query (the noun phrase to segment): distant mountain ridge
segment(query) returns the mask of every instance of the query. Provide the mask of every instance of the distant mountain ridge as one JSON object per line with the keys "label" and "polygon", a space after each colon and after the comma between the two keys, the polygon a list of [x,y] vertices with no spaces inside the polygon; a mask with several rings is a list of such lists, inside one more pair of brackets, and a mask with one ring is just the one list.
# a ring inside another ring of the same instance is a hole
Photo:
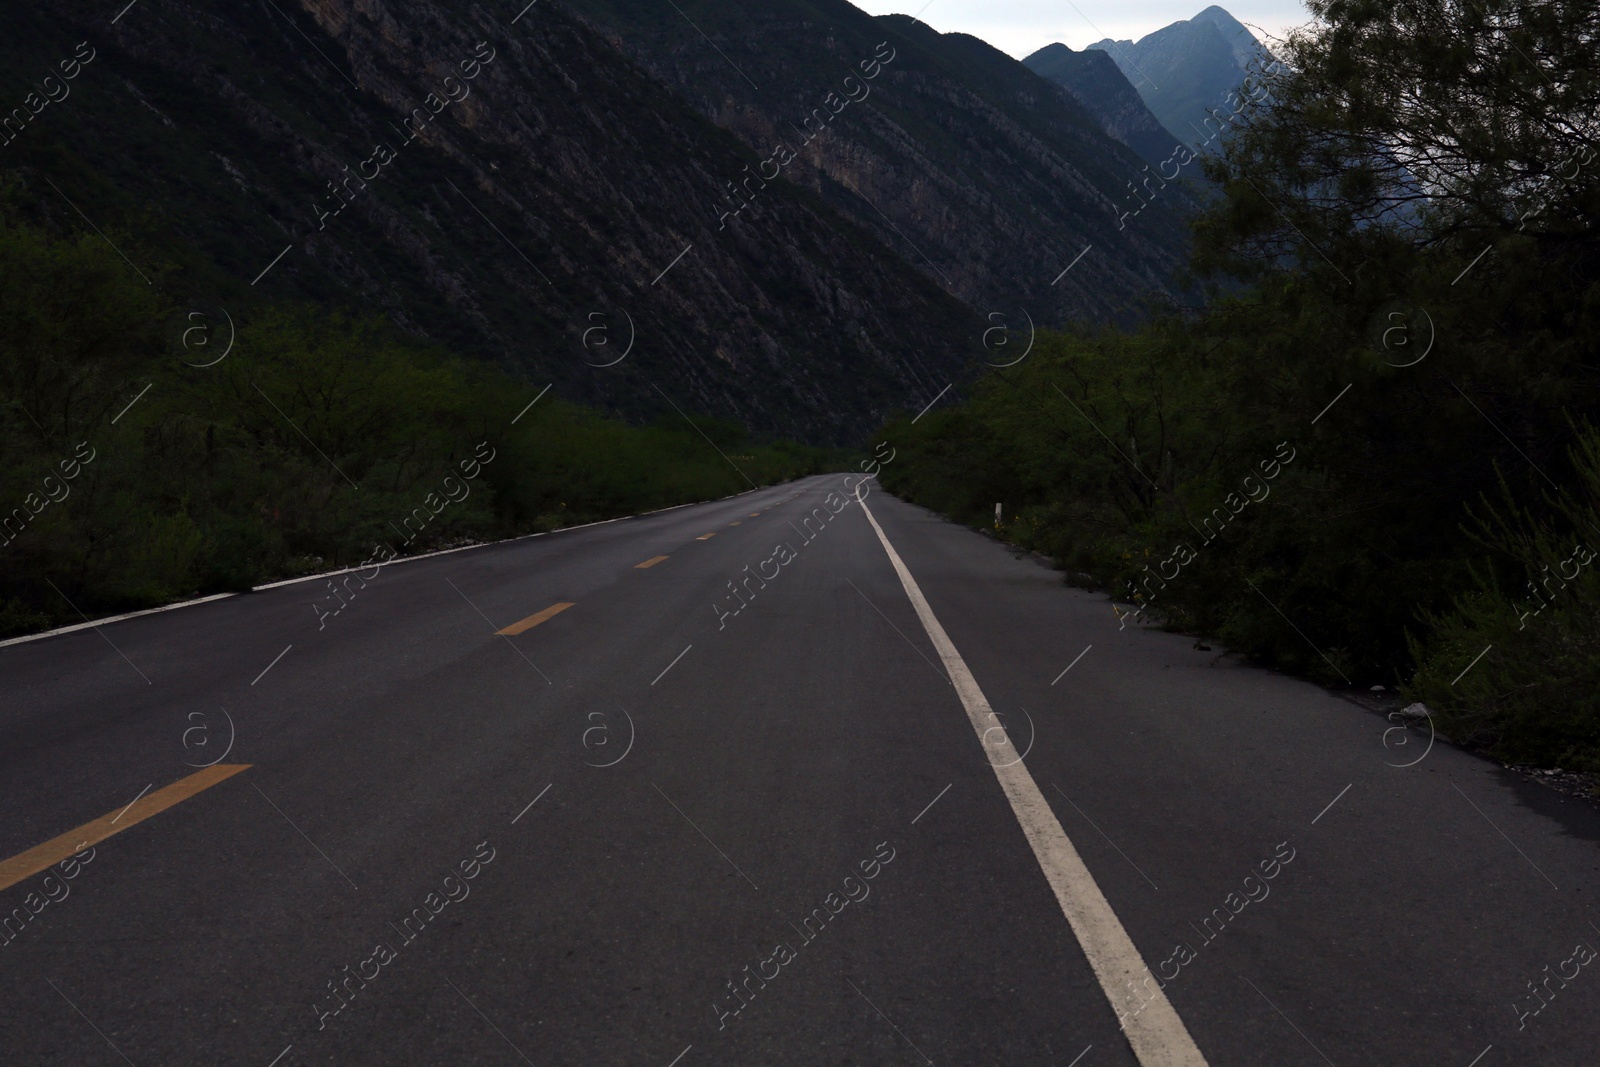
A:
{"label": "distant mountain ridge", "polygon": [[1212,135],[1204,121],[1213,109],[1228,108],[1228,95],[1239,87],[1249,71],[1263,68],[1274,60],[1271,54],[1247,28],[1221,7],[1211,5],[1188,20],[1176,22],[1134,41],[1104,39],[1087,47],[1108,54],[1164,127],[1185,144],[1208,141]]}
{"label": "distant mountain ridge", "polygon": [[1133,149],[1148,163],[1157,163],[1169,157],[1174,147],[1174,136],[1157,118],[1109,54],[1101,50],[1076,51],[1055,42],[1025,57],[1023,64],[1044,78],[1060,85],[1101,121],[1107,132]]}

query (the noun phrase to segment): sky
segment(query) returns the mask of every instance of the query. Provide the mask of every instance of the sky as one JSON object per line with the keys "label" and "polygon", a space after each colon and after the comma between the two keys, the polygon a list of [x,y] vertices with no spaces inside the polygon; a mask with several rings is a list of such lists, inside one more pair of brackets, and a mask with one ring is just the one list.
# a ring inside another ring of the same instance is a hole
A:
{"label": "sky", "polygon": [[[1047,44],[1060,42],[1076,50],[1106,37],[1135,40],[1173,22],[1189,18],[1211,4],[1212,0],[926,0],[886,0],[851,0],[857,6],[875,15],[897,13],[916,15],[936,31],[968,33],[1019,59]],[[1261,38],[1283,34],[1287,28],[1309,21],[1309,14],[1300,0],[1223,0],[1220,5]]]}

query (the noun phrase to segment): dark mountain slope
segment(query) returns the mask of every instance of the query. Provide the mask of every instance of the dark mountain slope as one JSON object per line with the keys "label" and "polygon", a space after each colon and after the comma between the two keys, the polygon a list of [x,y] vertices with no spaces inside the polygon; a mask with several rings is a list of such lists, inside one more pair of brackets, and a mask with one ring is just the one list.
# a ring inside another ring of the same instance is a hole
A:
{"label": "dark mountain slope", "polygon": [[[971,36],[939,33],[906,16],[871,17],[841,0],[780,0],[754,5],[727,0],[680,0],[675,6],[650,0],[572,0],[572,6],[616,36],[626,50],[680,91],[691,103],[767,157],[781,144],[801,152],[784,172],[873,229],[902,256],[986,312],[1025,306],[1037,322],[1123,318],[1148,292],[1165,290],[1184,260],[1183,194],[1174,189],[1120,232],[1117,219],[1144,159],[1107,133],[1088,110],[1016,61]],[[825,133],[801,147],[804,122],[833,94],[860,96],[828,122]],[[1060,272],[1090,244],[1095,248],[1055,285]],[[877,77],[864,82],[862,62],[877,63]]]}
{"label": "dark mountain slope", "polygon": [[[672,412],[662,392],[681,407],[739,419],[757,429],[819,441],[856,440],[890,410],[932,395],[970,362],[983,322],[809,192],[778,182],[761,193],[760,218],[717,231],[724,180],[759,162],[739,141],[698,115],[591,31],[548,3],[491,17],[482,8],[344,0],[250,1],[221,10],[179,0],[137,4],[116,19],[104,4],[54,0],[0,11],[0,87],[14,102],[82,40],[98,51],[60,103],[50,105],[0,152],[0,166],[20,172],[24,210],[56,223],[82,226],[67,197],[149,273],[165,272],[165,286],[241,313],[279,296],[382,313],[418,337],[553,381],[557,394],[638,416]],[[635,338],[629,358],[603,369],[628,343],[630,318]]]}
{"label": "dark mountain slope", "polygon": [[1061,43],[1053,43],[1024,58],[1023,64],[1042,77],[1063,87],[1097,118],[1108,132],[1134,150],[1147,162],[1159,164],[1169,158],[1175,146],[1174,137],[1153,114],[1125,75],[1106,52],[1094,49],[1075,52]]}

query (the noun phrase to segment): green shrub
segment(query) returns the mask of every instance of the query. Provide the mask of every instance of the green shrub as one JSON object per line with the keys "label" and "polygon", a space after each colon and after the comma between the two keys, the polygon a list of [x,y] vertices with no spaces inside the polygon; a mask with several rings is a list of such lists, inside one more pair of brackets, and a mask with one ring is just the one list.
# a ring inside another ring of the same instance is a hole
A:
{"label": "green shrub", "polygon": [[[186,365],[163,340],[160,298],[130,277],[115,251],[97,238],[55,237],[0,221],[0,465],[0,516],[34,496],[36,512],[0,552],[0,635],[27,632],[90,615],[148,607],[201,592],[240,591],[265,581],[362,563],[383,543],[406,555],[445,545],[553,529],[737,492],[843,464],[835,452],[780,442],[757,442],[735,423],[677,415],[640,427],[547,396],[522,414],[539,390],[498,370],[413,344],[382,323],[294,307],[234,309],[238,340],[227,360],[202,369]],[[69,480],[70,494],[38,511],[37,494],[81,442],[95,455]],[[738,456],[738,471],[716,449]]]}
{"label": "green shrub", "polygon": [[1563,490],[1547,498],[1545,513],[1539,516],[1509,500],[1492,507],[1484,503],[1474,531],[1492,556],[1473,570],[1474,588],[1458,596],[1448,610],[1426,617],[1426,634],[1411,641],[1419,666],[1405,694],[1428,705],[1451,737],[1484,747],[1503,760],[1593,771],[1600,770],[1600,557],[1593,546],[1600,545],[1600,438],[1591,428],[1580,437],[1571,456],[1576,492]]}

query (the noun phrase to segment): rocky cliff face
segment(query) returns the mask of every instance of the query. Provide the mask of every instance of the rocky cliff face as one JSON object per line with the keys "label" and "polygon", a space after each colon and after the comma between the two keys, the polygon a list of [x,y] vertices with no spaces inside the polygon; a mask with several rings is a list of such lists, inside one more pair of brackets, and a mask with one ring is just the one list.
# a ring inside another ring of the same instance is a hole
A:
{"label": "rocky cliff face", "polygon": [[769,0],[758,5],[725,0],[679,0],[676,7],[651,0],[570,0],[572,6],[710,118],[739,136],[764,159],[789,147],[797,157],[781,173],[872,230],[908,263],[986,313],[1003,311],[1012,322],[1022,308],[1037,322],[1129,320],[1143,300],[1166,293],[1185,256],[1184,193],[1176,188],[1125,226],[1119,220],[1146,160],[1109,134],[1084,106],[1009,57],[965,34],[939,34],[908,16],[871,17],[838,0]]}
{"label": "rocky cliff face", "polygon": [[[215,7],[177,0],[137,4],[112,22],[100,3],[49,0],[0,13],[1,85],[19,98],[37,56],[69,55],[85,39],[100,51],[67,99],[6,148],[0,166],[17,171],[27,211],[78,225],[67,196],[173,291],[245,314],[274,298],[294,297],[386,316],[414,335],[460,354],[498,360],[553,383],[557,394],[637,416],[699,410],[812,441],[855,441],[894,408],[920,405],[970,365],[985,323],[801,182],[747,180],[764,159],[690,108],[600,36],[548,2],[490,15],[483,7],[379,0],[308,0]],[[868,168],[840,165],[839,177],[875,186]]]}
{"label": "rocky cliff face", "polygon": [[1023,59],[1023,64],[1042,77],[1061,86],[1098,120],[1107,132],[1137,152],[1146,162],[1159,165],[1171,156],[1176,143],[1172,134],[1164,128],[1107,52],[1093,49],[1076,52],[1058,42],[1042,48]]}

